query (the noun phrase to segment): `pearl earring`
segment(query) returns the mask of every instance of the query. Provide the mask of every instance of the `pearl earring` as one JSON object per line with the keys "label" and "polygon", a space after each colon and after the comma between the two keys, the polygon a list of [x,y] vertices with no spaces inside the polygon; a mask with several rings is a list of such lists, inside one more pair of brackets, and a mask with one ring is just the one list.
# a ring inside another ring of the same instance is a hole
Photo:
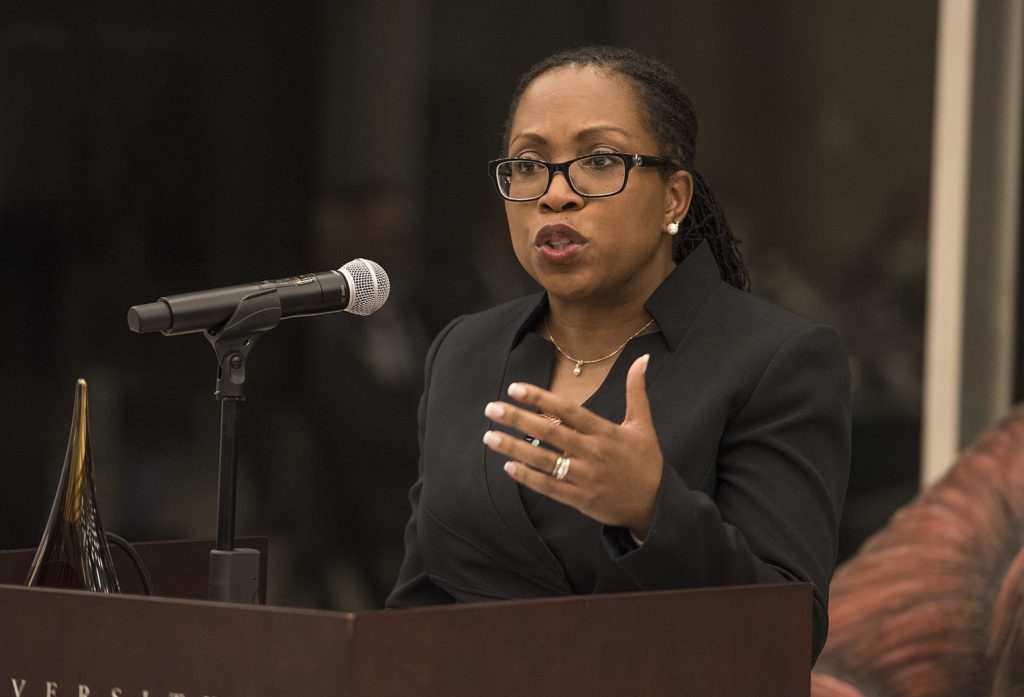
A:
{"label": "pearl earring", "polygon": [[676,235],[679,230],[679,224],[676,222],[671,222],[667,224],[666,229],[669,235]]}

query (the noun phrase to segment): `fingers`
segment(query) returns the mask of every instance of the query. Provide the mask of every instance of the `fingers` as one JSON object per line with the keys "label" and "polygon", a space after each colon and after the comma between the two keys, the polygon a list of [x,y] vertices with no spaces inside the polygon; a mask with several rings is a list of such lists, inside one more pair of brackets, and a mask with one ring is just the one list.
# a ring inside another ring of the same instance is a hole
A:
{"label": "fingers", "polygon": [[[511,479],[545,496],[571,506],[577,505],[578,487],[570,477],[574,474],[571,457],[567,464],[560,458],[567,457],[543,448],[536,448],[527,444],[523,441],[503,433],[488,431],[484,436],[484,441],[490,448],[514,458],[505,463],[504,470]],[[525,457],[517,457],[516,453],[524,453]],[[557,477],[560,470],[561,478]]]}
{"label": "fingers", "polygon": [[[487,404],[484,410],[486,416],[504,428],[484,433],[484,444],[508,458],[504,468],[510,478],[533,491],[575,508],[592,519],[607,525],[625,525],[636,531],[645,531],[651,517],[664,463],[652,420],[645,384],[649,355],[643,355],[631,364],[626,377],[626,415],[621,424],[607,420],[580,406],[532,384],[512,383],[507,393],[520,404],[498,401]],[[526,441],[514,431],[531,435],[536,440]],[[535,447],[542,440],[555,449]],[[553,421],[544,414],[557,415],[563,422]]]}
{"label": "fingers", "polygon": [[507,403],[499,402],[492,402],[485,406],[484,414],[496,423],[507,426],[564,450],[570,449],[579,451],[582,446],[580,434],[570,428],[560,426],[558,421],[553,420],[546,416],[528,411]]}
{"label": "fingers", "polygon": [[633,362],[627,374],[626,383],[626,410],[624,423],[649,423],[652,421],[649,402],[646,391],[646,371],[651,354],[645,354]]}
{"label": "fingers", "polygon": [[518,462],[510,461],[505,464],[504,468],[509,477],[521,484],[543,495],[569,505],[573,505],[574,501],[573,493],[575,489],[570,480],[557,480],[548,473],[544,473]]}
{"label": "fingers", "polygon": [[558,416],[562,421],[581,433],[598,433],[604,430],[610,423],[583,407],[542,388],[525,383],[512,383],[508,389],[508,395],[519,402],[533,407],[542,412]]}
{"label": "fingers", "polygon": [[559,453],[545,448],[536,447],[520,438],[497,431],[488,431],[484,434],[483,442],[490,448],[544,475],[553,475],[556,469]]}

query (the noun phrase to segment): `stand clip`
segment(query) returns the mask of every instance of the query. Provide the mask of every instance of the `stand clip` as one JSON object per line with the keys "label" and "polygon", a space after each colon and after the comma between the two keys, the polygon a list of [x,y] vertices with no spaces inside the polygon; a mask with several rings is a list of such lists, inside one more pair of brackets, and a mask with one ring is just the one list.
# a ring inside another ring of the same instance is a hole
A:
{"label": "stand clip", "polygon": [[229,398],[244,400],[245,386],[245,368],[247,359],[255,342],[258,338],[278,325],[282,316],[281,303],[275,288],[244,296],[230,319],[218,330],[205,332],[206,338],[214,348],[218,361],[218,372],[214,395],[216,399]]}

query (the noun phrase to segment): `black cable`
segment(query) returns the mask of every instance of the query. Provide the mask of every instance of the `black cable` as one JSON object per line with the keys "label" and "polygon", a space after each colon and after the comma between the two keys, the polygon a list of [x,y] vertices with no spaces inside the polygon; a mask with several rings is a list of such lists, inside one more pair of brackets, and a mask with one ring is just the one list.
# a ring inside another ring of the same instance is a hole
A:
{"label": "black cable", "polygon": [[137,572],[143,586],[144,594],[151,596],[156,595],[155,586],[141,558],[136,551],[126,539],[120,536],[110,532],[105,533],[108,542],[114,544],[127,554],[134,566]]}

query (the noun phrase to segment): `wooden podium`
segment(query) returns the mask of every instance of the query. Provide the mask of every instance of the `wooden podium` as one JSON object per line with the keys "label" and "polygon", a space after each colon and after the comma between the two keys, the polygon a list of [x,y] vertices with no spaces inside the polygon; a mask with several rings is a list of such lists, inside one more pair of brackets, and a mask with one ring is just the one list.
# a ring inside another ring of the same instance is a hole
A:
{"label": "wooden podium", "polygon": [[[344,613],[216,603],[192,599],[102,594],[0,585],[0,694],[21,697],[290,697],[321,696],[454,697],[546,696],[559,697],[808,697],[810,679],[811,585],[785,584],[558,598],[412,609]],[[197,550],[209,550],[211,543],[190,542],[140,546],[148,564],[169,569],[196,568]],[[0,583],[20,583],[31,559],[31,552],[0,552]],[[152,572],[159,589],[164,579]],[[182,596],[181,587],[167,591]]]}

